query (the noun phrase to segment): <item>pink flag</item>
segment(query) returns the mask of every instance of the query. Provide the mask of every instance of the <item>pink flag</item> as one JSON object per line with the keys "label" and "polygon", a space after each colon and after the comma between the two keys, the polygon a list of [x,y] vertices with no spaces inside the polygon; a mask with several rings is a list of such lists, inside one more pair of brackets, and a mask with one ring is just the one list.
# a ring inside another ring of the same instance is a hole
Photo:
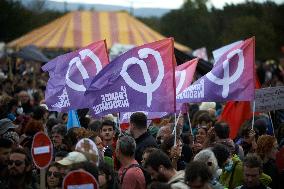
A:
{"label": "pink flag", "polygon": [[198,49],[197,49],[193,51],[192,55],[196,57],[200,58],[206,61],[208,61],[208,59],[207,52],[205,47],[203,47]]}
{"label": "pink flag", "polygon": [[180,93],[191,85],[198,61],[198,58],[196,58],[182,64],[177,67],[176,68],[175,75],[176,73],[175,79],[176,77],[176,95],[180,94]]}
{"label": "pink flag", "polygon": [[254,37],[246,40],[235,43],[224,49],[218,53],[218,58],[212,70],[195,82],[193,84],[178,95],[177,96],[177,103],[190,102],[204,102],[208,101],[223,102],[231,100],[238,101],[250,101],[254,99],[254,54],[255,42]]}

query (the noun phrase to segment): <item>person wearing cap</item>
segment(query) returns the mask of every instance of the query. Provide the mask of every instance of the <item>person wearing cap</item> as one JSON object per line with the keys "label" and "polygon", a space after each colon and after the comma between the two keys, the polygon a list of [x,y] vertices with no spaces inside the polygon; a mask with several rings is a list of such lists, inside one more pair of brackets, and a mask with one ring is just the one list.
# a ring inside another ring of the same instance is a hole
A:
{"label": "person wearing cap", "polygon": [[85,155],[83,153],[74,151],[75,152],[69,152],[67,156],[64,158],[56,162],[57,163],[60,165],[64,166],[65,167],[65,171],[68,171],[70,167],[71,168],[77,165],[86,161],[87,161],[87,159]]}
{"label": "person wearing cap", "polygon": [[71,169],[81,164],[82,163],[87,161],[87,160],[86,156],[82,153],[80,152],[75,151],[68,153],[68,155],[62,159],[56,162],[57,163],[61,166],[62,170],[60,172],[65,174],[66,175],[69,171]]}
{"label": "person wearing cap", "polygon": [[10,119],[6,118],[2,119],[0,121],[0,135],[1,137],[7,132],[11,130],[13,130],[17,128],[17,126],[13,124],[13,123]]}
{"label": "person wearing cap", "polygon": [[79,163],[83,163],[81,162],[87,161],[87,160],[86,156],[82,153],[80,152],[74,151],[69,153],[68,154],[68,155],[61,160],[57,161],[57,163],[61,164],[59,165],[68,166],[73,165]]}

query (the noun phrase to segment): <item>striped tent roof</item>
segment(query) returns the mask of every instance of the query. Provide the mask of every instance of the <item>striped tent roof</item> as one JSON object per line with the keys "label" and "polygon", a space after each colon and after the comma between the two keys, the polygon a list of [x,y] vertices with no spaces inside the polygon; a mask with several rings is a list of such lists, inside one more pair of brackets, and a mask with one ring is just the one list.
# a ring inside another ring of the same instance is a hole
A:
{"label": "striped tent roof", "polygon": [[[41,48],[78,48],[86,46],[91,43],[102,39],[106,39],[108,48],[110,48],[114,43],[140,45],[162,39],[165,37],[150,28],[125,12],[108,12],[86,11],[74,11],[76,12],[71,12],[55,20],[48,24],[38,28],[15,40],[9,43],[7,47],[20,48],[32,44]],[[178,43],[175,43],[175,47],[180,50],[186,52],[191,50],[187,47]]]}

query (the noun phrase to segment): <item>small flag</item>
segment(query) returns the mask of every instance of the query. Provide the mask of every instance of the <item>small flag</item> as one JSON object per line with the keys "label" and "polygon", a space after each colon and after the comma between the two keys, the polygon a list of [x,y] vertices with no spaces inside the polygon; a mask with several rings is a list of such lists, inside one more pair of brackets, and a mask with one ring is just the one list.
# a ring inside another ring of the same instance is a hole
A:
{"label": "small flag", "polygon": [[78,117],[77,112],[76,110],[70,110],[68,113],[67,129],[68,130],[72,128],[76,127],[80,128],[81,126],[80,127],[80,122]]}

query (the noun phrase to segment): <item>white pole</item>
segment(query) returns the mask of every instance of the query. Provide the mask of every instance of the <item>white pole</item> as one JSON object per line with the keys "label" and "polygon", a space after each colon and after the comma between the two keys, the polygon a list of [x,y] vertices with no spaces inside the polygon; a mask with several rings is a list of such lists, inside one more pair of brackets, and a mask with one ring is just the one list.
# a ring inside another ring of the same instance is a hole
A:
{"label": "white pole", "polygon": [[191,134],[192,136],[193,134],[193,130],[192,129],[190,117],[188,112],[187,111],[187,115],[189,123],[189,127]]}
{"label": "white pole", "polygon": [[44,169],[40,169],[40,187],[41,189],[45,189],[45,185],[46,181],[45,176],[46,172],[46,168]]}
{"label": "white pole", "polygon": [[176,117],[176,112],[175,115],[175,120],[174,133],[175,134],[174,141],[174,146],[176,146],[177,130],[177,128],[176,130],[177,124],[181,115],[181,111],[180,110],[177,120]]}
{"label": "white pole", "polygon": [[252,131],[254,129],[254,125],[255,115],[254,116],[255,112],[255,99],[253,102],[253,114],[252,127]]}
{"label": "white pole", "polygon": [[192,139],[193,145],[194,143],[194,137],[192,128],[191,123],[190,117],[188,112],[187,111],[187,115],[189,123],[189,128],[191,133]]}
{"label": "white pole", "polygon": [[268,112],[269,117],[272,127],[274,137],[275,136],[274,127],[271,116],[270,112]]}

